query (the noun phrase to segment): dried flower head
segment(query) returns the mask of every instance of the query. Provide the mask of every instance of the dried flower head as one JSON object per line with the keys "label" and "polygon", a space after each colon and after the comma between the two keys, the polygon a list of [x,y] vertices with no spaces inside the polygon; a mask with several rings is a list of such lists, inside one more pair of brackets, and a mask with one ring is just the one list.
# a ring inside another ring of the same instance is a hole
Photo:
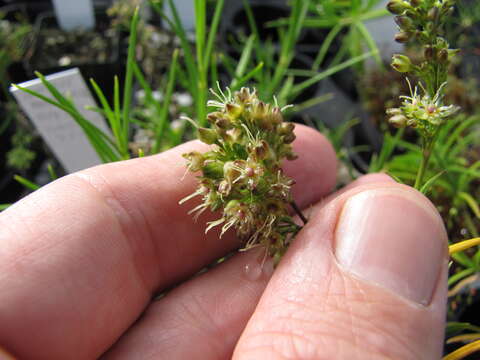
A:
{"label": "dried flower head", "polygon": [[294,124],[283,121],[282,110],[278,106],[262,102],[258,97],[256,91],[244,88],[232,94],[229,88],[224,92],[219,88],[218,93],[212,90],[216,100],[209,101],[208,105],[217,109],[206,116],[212,128],[197,128],[200,140],[213,146],[207,153],[192,152],[182,155],[186,158],[188,170],[201,173],[197,190],[179,202],[182,203],[199,195],[202,199],[202,203],[190,211],[197,217],[207,209],[223,212],[220,218],[207,224],[206,232],[221,224],[221,236],[230,228],[236,229],[237,236],[244,241],[245,250],[260,245],[265,246],[270,255],[277,261],[285,251],[291,239],[300,229],[289,214],[289,205],[292,201],[291,190],[294,181],[283,174],[281,164],[284,159],[294,160],[296,156],[292,150],[291,143],[295,140]]}

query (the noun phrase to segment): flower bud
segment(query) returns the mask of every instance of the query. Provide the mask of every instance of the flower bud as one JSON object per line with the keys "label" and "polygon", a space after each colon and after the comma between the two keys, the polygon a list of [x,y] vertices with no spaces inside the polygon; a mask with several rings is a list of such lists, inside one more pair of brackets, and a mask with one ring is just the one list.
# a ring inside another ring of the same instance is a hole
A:
{"label": "flower bud", "polygon": [[403,13],[406,9],[407,8],[406,3],[402,0],[391,0],[387,5],[387,10],[393,14],[399,15]]}
{"label": "flower bud", "polygon": [[436,21],[439,13],[439,10],[437,6],[434,6],[428,11],[427,16],[428,20],[432,21]]}
{"label": "flower bud", "polygon": [[296,138],[295,134],[292,131],[291,133],[284,135],[283,139],[285,144],[289,144],[293,142]]}
{"label": "flower bud", "polygon": [[210,145],[216,142],[218,138],[216,131],[212,129],[209,129],[200,127],[196,130],[198,130],[198,138],[203,142]]}
{"label": "flower bud", "polygon": [[410,61],[409,57],[401,54],[394,54],[392,60],[391,66],[397,71],[401,73],[405,73],[410,71],[412,67],[411,61]]}
{"label": "flower bud", "polygon": [[418,7],[420,4],[421,0],[410,0],[410,3],[412,7]]}
{"label": "flower bud", "polygon": [[262,160],[265,159],[268,153],[269,149],[268,143],[264,140],[261,140],[261,142],[257,144],[253,147],[252,151],[254,158],[258,160]]}
{"label": "flower bud", "polygon": [[254,118],[258,119],[263,117],[266,115],[266,111],[267,109],[266,105],[263,101],[259,101],[258,103],[254,105],[252,114]]}
{"label": "flower bud", "polygon": [[285,155],[288,161],[289,160],[296,160],[298,157],[298,155],[297,155],[291,151],[290,151],[285,154]]}
{"label": "flower bud", "polygon": [[243,103],[247,102],[250,97],[250,93],[248,89],[249,88],[243,87],[236,93],[236,97],[238,101]]}
{"label": "flower bud", "polygon": [[396,24],[402,29],[407,30],[413,28],[413,22],[409,17],[405,16],[396,16],[394,19]]}
{"label": "flower bud", "polygon": [[401,128],[406,127],[408,119],[403,115],[394,115],[389,119],[389,123],[395,127],[397,128]]}
{"label": "flower bud", "polygon": [[259,126],[263,129],[270,130],[272,129],[279,124],[283,122],[283,116],[282,116],[280,108],[276,107],[274,107],[271,111],[267,113],[265,117],[259,119]]}
{"label": "flower bud", "polygon": [[402,32],[397,33],[394,38],[395,40],[396,41],[400,43],[405,43],[409,41],[411,37],[411,33],[400,31]]}
{"label": "flower bud", "polygon": [[227,103],[226,105],[226,109],[227,113],[231,120],[235,120],[236,119],[242,114],[243,108],[237,104]]}
{"label": "flower bud", "polygon": [[231,123],[228,119],[222,118],[220,118],[215,121],[215,126],[219,128],[219,129],[226,130],[230,129],[232,127]]}
{"label": "flower bud", "polygon": [[447,49],[443,48],[445,49],[441,49],[438,54],[438,61],[443,64],[446,64],[448,61],[449,54]]}
{"label": "flower bud", "polygon": [[210,160],[206,160],[204,163],[202,170],[204,177],[211,179],[219,179],[223,177],[223,163],[219,161]]}
{"label": "flower bud", "polygon": [[416,128],[418,124],[416,120],[414,119],[408,119],[406,125],[407,126],[414,128]]}
{"label": "flower bud", "polygon": [[289,122],[285,122],[281,123],[278,131],[280,135],[286,135],[292,133],[295,127],[295,126],[293,123]]}
{"label": "flower bud", "polygon": [[402,114],[402,110],[398,108],[389,108],[386,110],[386,114],[389,115],[393,116],[394,115],[400,115]]}
{"label": "flower bud", "polygon": [[220,112],[212,112],[207,115],[207,119],[211,124],[215,124],[216,120],[223,117],[223,114]]}
{"label": "flower bud", "polygon": [[426,45],[424,49],[424,56],[427,61],[429,61],[433,59],[434,55],[434,50],[431,45]]}

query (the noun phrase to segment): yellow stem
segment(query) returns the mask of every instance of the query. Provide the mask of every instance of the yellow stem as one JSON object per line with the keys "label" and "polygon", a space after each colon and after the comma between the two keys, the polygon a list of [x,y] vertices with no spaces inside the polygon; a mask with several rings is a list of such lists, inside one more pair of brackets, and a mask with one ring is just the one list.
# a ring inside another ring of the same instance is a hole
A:
{"label": "yellow stem", "polygon": [[447,355],[442,359],[444,360],[460,360],[473,353],[480,350],[480,340],[476,340],[478,341],[473,342],[462,347]]}
{"label": "yellow stem", "polygon": [[462,251],[474,246],[479,245],[480,245],[480,237],[476,238],[474,238],[456,243],[449,246],[449,254],[451,255],[457,252]]}

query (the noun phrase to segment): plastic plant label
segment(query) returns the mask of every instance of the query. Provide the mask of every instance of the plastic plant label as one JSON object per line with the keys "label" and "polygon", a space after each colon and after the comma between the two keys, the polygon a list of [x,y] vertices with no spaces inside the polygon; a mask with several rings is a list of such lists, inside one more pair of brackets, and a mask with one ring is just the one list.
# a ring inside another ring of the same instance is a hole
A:
{"label": "plastic plant label", "polygon": [[[182,24],[185,30],[192,35],[195,31],[195,9],[191,0],[175,0],[174,3]],[[171,19],[173,15],[172,9],[167,1],[164,1],[164,8],[166,16]]]}
{"label": "plastic plant label", "polygon": [[66,31],[72,30],[79,27],[89,29],[95,28],[95,21],[92,0],[53,0],[54,9],[57,20],[61,28]]}
{"label": "plastic plant label", "polygon": [[[70,115],[54,106],[12,86],[11,92],[64,168],[69,173],[90,167],[101,163],[100,159],[81,128]],[[78,68],[74,68],[47,76],[46,77],[63,95],[73,99],[81,114],[92,123],[106,133],[111,134],[100,114],[85,109],[86,106],[97,106]],[[18,85],[38,92],[48,98],[53,98],[38,78]]]}

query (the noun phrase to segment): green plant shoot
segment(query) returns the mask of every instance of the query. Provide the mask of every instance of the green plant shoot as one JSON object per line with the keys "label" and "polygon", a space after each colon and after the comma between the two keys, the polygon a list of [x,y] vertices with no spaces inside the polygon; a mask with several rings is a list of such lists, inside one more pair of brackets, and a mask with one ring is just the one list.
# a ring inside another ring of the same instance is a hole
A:
{"label": "green plant shoot", "polygon": [[411,84],[407,77],[410,88],[410,96],[401,96],[402,104],[399,108],[391,108],[387,110],[390,124],[400,128],[409,127],[415,128],[421,137],[422,147],[422,160],[414,184],[415,188],[424,191],[428,190],[429,180],[424,181],[426,171],[439,130],[448,118],[459,111],[459,106],[444,104],[444,90],[447,79],[449,65],[457,50],[450,49],[447,41],[442,36],[442,28],[447,18],[453,10],[454,0],[437,1],[433,0],[393,0],[388,3],[387,8],[390,12],[396,15],[395,20],[400,30],[395,36],[395,40],[400,43],[415,42],[420,48],[423,54],[423,59],[417,64],[413,63],[407,55],[395,54],[391,65],[396,71],[413,75],[419,79],[417,84],[412,88]]}

